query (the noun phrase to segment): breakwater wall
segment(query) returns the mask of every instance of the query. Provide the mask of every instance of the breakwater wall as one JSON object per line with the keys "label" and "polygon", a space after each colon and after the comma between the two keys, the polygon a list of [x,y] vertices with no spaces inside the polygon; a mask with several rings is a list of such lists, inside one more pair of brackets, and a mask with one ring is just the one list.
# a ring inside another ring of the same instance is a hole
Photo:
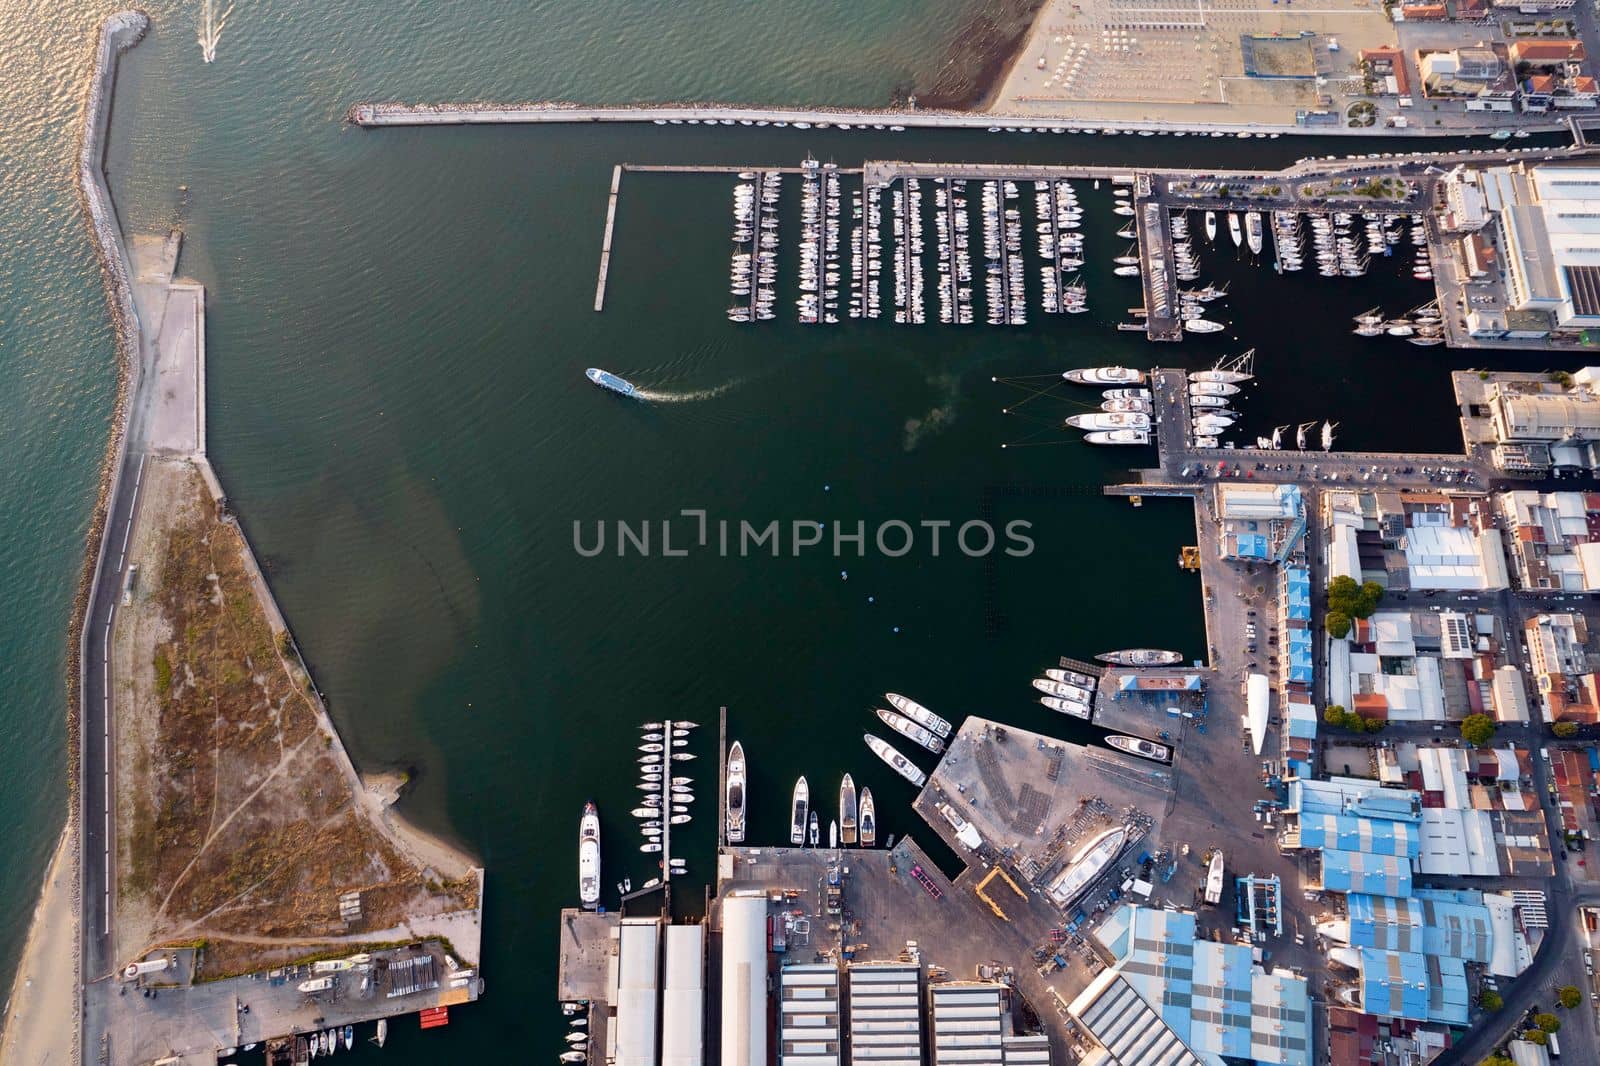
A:
{"label": "breakwater wall", "polygon": [[[136,386],[140,367],[141,331],[133,299],[131,269],[103,168],[114,86],[120,54],[138,43],[149,29],[149,17],[139,10],[125,10],[109,16],[102,24],[86,101],[76,177],[77,190],[100,264],[115,340],[117,385],[111,432],[102,463],[97,496],[87,539],[84,561],[69,627],[68,698],[68,832],[75,850],[81,846],[77,830],[81,823],[78,788],[87,777],[81,738],[87,711],[81,703],[85,688],[82,673],[87,658],[88,620],[94,607],[93,593],[107,554],[106,519],[126,453],[126,423],[131,389]],[[80,860],[73,894],[80,927],[72,945],[75,986],[82,987],[84,962],[83,877],[87,865]],[[72,996],[72,1059],[82,1060],[82,997]]]}
{"label": "breakwater wall", "polygon": [[[1152,120],[1007,114],[976,111],[809,107],[763,107],[710,102],[621,105],[590,105],[561,101],[540,101],[519,103],[463,102],[408,104],[393,102],[361,102],[347,110],[346,121],[364,128],[498,124],[633,123],[811,127],[902,131],[913,128],[971,129],[1029,133],[1104,133],[1165,134],[1179,132],[1200,136],[1267,136],[1271,135],[1457,137],[1488,133],[1502,126],[1466,127],[1351,128],[1342,123],[1322,125],[1204,122],[1179,119]],[[1561,132],[1571,130],[1566,120],[1520,125],[1531,132]]]}

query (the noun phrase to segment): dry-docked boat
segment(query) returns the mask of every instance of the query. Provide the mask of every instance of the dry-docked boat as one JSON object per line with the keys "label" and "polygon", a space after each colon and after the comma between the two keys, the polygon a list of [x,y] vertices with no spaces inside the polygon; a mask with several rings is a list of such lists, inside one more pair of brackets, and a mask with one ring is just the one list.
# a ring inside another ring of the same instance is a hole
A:
{"label": "dry-docked boat", "polygon": [[903,777],[915,786],[920,788],[926,781],[926,774],[917,767],[885,741],[871,734],[864,734],[864,739],[871,750]]}
{"label": "dry-docked boat", "polygon": [[1109,746],[1128,753],[1156,761],[1165,762],[1171,755],[1169,747],[1142,738],[1120,735],[1111,735],[1106,737],[1106,742]]}
{"label": "dry-docked boat", "polygon": [[892,729],[933,753],[938,754],[944,752],[945,742],[925,728],[905,717],[889,710],[877,709],[875,712],[880,719]]}
{"label": "dry-docked boat", "polygon": [[942,738],[948,738],[952,727],[950,722],[932,712],[920,704],[902,695],[894,693],[885,693],[885,697],[898,712]]}

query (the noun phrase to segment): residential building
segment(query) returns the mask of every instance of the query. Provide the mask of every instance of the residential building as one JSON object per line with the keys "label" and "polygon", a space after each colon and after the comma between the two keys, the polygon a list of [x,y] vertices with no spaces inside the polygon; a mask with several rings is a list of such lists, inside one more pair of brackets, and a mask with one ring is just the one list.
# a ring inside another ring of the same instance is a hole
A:
{"label": "residential building", "polygon": [[1600,493],[1560,492],[1545,493],[1528,490],[1517,490],[1499,494],[1497,501],[1509,536],[1512,560],[1520,589],[1532,591],[1579,592],[1600,591]]}

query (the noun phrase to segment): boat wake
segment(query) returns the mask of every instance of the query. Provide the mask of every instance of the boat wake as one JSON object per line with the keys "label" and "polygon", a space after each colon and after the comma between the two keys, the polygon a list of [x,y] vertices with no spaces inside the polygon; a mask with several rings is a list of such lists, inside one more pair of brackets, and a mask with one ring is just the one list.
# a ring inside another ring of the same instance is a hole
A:
{"label": "boat wake", "polygon": [[744,379],[736,379],[711,388],[680,390],[660,390],[644,388],[637,389],[634,395],[640,399],[654,403],[691,403],[715,399],[731,391],[744,383]]}

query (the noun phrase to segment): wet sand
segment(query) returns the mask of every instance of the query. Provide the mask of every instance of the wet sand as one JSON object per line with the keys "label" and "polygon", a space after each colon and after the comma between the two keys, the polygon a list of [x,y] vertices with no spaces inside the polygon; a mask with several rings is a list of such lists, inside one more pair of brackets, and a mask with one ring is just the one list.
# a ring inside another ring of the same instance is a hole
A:
{"label": "wet sand", "polygon": [[1047,0],[988,0],[982,7],[974,11],[952,40],[932,81],[914,88],[918,107],[960,110],[984,110],[991,106],[1008,77],[1009,72],[1029,40]]}

